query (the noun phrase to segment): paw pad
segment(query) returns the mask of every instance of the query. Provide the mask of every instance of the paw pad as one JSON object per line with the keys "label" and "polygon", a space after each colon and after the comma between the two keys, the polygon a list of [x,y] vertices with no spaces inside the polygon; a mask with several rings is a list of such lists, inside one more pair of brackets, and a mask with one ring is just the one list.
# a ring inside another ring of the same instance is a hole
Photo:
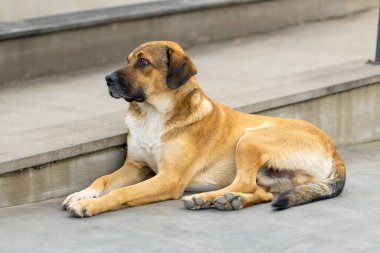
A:
{"label": "paw pad", "polygon": [[235,196],[233,193],[229,192],[222,196],[216,198],[215,201],[215,205],[218,210],[230,211],[231,210],[237,210],[241,209],[242,199],[240,196]]}
{"label": "paw pad", "polygon": [[206,201],[206,202],[200,197],[193,197],[189,196],[191,197],[184,197],[182,200],[184,204],[184,206],[188,209],[192,210],[203,209],[207,209],[210,207],[211,203],[210,201]]}

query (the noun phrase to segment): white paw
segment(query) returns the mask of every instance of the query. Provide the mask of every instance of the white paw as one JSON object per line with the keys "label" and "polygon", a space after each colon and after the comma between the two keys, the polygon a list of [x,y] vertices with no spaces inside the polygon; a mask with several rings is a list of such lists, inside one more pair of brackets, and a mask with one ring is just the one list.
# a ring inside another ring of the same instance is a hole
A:
{"label": "white paw", "polygon": [[71,216],[79,218],[90,217],[96,214],[95,209],[96,211],[96,201],[95,203],[94,199],[85,199],[73,203],[67,207],[67,211],[69,212]]}
{"label": "white paw", "polygon": [[96,198],[100,196],[100,194],[98,191],[91,189],[84,189],[84,190],[74,193],[70,195],[63,201],[62,205],[64,210],[67,210],[68,206],[78,201],[83,199],[87,199]]}

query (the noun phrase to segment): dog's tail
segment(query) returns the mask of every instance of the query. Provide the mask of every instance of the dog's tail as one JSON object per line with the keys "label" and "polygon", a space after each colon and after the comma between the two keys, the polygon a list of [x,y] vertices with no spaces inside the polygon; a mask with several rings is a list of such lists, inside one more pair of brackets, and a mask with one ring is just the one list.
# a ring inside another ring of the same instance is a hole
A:
{"label": "dog's tail", "polygon": [[274,210],[282,210],[294,206],[301,205],[320,200],[332,198],[337,196],[341,193],[343,189],[345,184],[346,172],[344,164],[342,160],[339,155],[335,152],[333,156],[334,161],[331,176],[325,180],[318,182],[312,183],[308,183],[294,188],[286,192],[280,194],[277,199],[273,202],[272,206]]}

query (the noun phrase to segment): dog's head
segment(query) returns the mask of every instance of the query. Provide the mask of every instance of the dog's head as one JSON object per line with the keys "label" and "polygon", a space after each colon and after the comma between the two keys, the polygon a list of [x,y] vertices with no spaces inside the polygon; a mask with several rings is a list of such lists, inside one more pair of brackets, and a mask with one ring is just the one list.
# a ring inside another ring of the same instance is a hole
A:
{"label": "dog's head", "polygon": [[127,66],[116,71],[106,76],[106,79],[110,95],[115,98],[123,98],[129,102],[135,101],[138,102],[143,102],[149,99],[150,96],[166,92],[180,88],[183,85],[193,76],[197,73],[195,66],[179,45],[173,42],[165,41],[147,42],[138,47],[129,54]]}

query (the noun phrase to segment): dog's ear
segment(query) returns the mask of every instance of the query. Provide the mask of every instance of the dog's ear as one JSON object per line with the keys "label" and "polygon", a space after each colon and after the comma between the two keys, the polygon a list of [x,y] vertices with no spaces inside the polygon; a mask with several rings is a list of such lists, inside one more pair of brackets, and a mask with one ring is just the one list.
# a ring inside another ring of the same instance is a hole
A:
{"label": "dog's ear", "polygon": [[187,82],[191,77],[198,73],[195,66],[188,56],[181,52],[167,47],[168,68],[167,79],[166,79],[168,87],[171,89],[176,89]]}

